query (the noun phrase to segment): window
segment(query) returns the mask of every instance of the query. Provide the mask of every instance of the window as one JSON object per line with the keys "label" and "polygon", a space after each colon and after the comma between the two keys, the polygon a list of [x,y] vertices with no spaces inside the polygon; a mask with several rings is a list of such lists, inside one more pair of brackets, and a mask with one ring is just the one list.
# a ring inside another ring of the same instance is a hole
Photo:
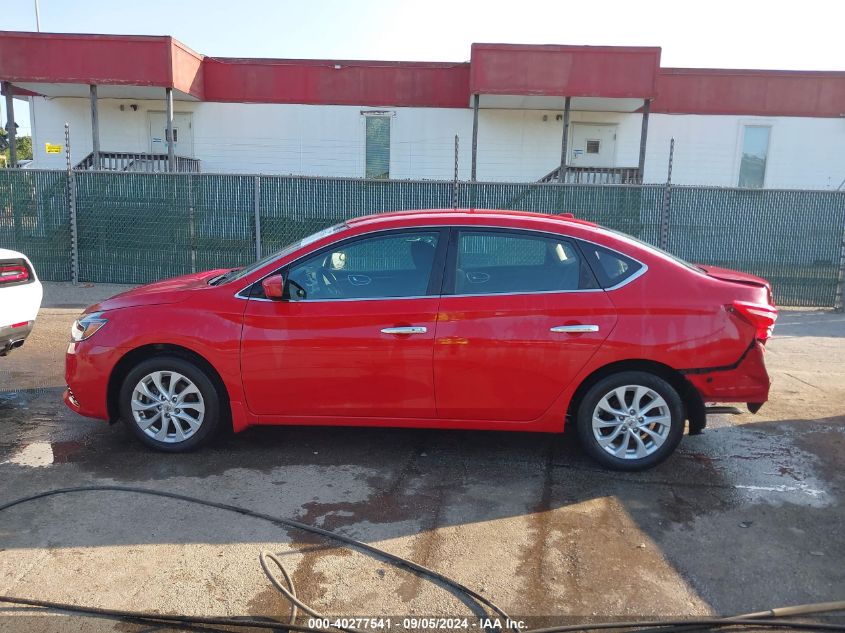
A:
{"label": "window", "polygon": [[316,232],[308,236],[290,244],[282,249],[264,257],[245,267],[238,269],[233,269],[226,273],[214,278],[209,281],[209,285],[218,285],[238,280],[243,278],[274,260],[294,252],[307,245],[348,228],[345,223],[340,223]]}
{"label": "window", "polygon": [[600,140],[595,139],[591,139],[586,141],[586,154],[600,154]]}
{"label": "window", "polygon": [[458,240],[454,294],[489,294],[555,291],[570,291],[597,287],[596,281],[583,261],[576,247],[568,240],[523,233],[484,231],[462,231]]}
{"label": "window", "polygon": [[582,243],[582,248],[591,260],[593,268],[603,287],[611,288],[632,277],[643,268],[643,264],[617,252],[594,244]]}
{"label": "window", "polygon": [[423,232],[413,231],[387,234],[350,241],[321,251],[292,266],[286,276],[288,283],[287,293],[292,300],[361,299],[411,297],[427,295],[435,260],[439,232]]}
{"label": "window", "polygon": [[770,127],[748,125],[744,127],[743,144],[738,183],[738,187],[760,188],[764,186],[767,157],[770,135]]}
{"label": "window", "polygon": [[673,254],[658,247],[643,241],[628,234],[613,229],[605,228],[605,230],[633,243],[667,257],[680,264],[692,270],[699,272],[703,272],[701,268]]}
{"label": "window", "polygon": [[365,155],[365,177],[373,179],[389,179],[390,161],[390,116],[379,116],[367,115],[365,119],[366,146]]}

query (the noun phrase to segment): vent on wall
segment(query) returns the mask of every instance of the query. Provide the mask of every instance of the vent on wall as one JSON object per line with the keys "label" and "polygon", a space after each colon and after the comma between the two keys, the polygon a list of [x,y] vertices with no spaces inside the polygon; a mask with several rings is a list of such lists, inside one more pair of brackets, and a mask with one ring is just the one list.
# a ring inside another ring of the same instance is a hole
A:
{"label": "vent on wall", "polygon": [[595,139],[591,139],[586,141],[586,154],[600,154],[600,140]]}

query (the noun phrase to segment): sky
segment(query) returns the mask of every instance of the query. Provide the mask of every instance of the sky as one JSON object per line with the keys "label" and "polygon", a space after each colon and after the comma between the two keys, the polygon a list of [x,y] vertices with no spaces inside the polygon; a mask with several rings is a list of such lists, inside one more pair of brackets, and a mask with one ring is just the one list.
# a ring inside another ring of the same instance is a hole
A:
{"label": "sky", "polygon": [[[216,56],[443,61],[468,61],[472,42],[491,42],[661,46],[661,66],[819,70],[845,70],[845,48],[842,26],[845,22],[845,1],[808,0],[798,3],[780,0],[628,1],[512,0],[427,0],[420,2],[401,0],[147,0],[132,2],[95,0],[39,0],[41,32],[64,32],[171,35],[199,53]],[[0,29],[35,31],[35,0],[2,0]],[[22,134],[30,131],[25,102],[16,101],[16,117]]]}

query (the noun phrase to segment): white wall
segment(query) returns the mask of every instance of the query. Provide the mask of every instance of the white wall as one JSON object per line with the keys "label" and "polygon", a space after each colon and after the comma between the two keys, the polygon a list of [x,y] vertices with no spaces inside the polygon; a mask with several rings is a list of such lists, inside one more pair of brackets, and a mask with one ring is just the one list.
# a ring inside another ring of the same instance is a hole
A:
{"label": "white wall", "polygon": [[766,188],[836,189],[845,177],[845,118],[771,117],[655,114],[650,117],[645,181],[662,182],[666,177],[670,138],[674,136],[675,144],[672,180],[679,184],[699,184],[736,187],[739,171],[744,125],[771,125],[770,140],[765,179]]}
{"label": "white wall", "polygon": [[[204,103],[177,101],[173,111],[192,113],[193,156],[201,160],[203,172],[261,173],[353,177],[362,177],[364,173],[365,125],[362,110],[388,110],[393,112],[391,127],[391,178],[452,179],[454,170],[454,135],[460,135],[460,178],[469,178],[472,122],[471,111],[463,109],[415,108],[389,108],[377,106],[313,106],[278,104],[248,104]],[[37,126],[35,159],[38,167],[61,168],[65,161],[64,155],[46,155],[44,143],[63,143],[65,121],[70,122],[72,158],[76,163],[92,151],[89,100],[74,98],[35,98],[34,102],[34,116]],[[100,145],[102,151],[149,152],[149,112],[163,111],[164,101],[100,99],[99,103]],[[129,104],[137,104],[137,112]]]}
{"label": "white wall", "polygon": [[[552,171],[560,165],[563,122],[557,118],[561,111],[523,110],[482,110],[479,114],[478,153],[478,179],[493,181],[535,181]],[[616,157],[615,165],[622,167],[637,167],[638,163],[641,126],[641,115],[614,113],[571,112],[570,125],[580,122],[617,124]]]}
{"label": "white wall", "polygon": [[[360,177],[364,175],[364,110],[381,109],[393,111],[391,135],[391,178],[452,179],[454,167],[454,135],[460,135],[460,178],[469,178],[472,128],[471,109],[389,108],[374,106],[321,106],[176,102],[175,111],[193,113],[194,156],[202,161],[202,171]],[[836,189],[845,177],[845,119],[651,114],[645,172],[645,182],[665,181],[670,137],[675,137],[673,183],[736,186],[738,176],[743,124],[772,126],[765,187]],[[489,181],[535,181],[559,165],[562,122],[557,120],[558,111],[481,110],[479,120],[478,149],[478,179]],[[44,142],[63,144],[65,120],[70,123],[73,160],[77,162],[91,151],[90,113],[88,99],[33,97],[32,104],[35,166],[63,169],[64,155],[46,155]],[[164,101],[101,99],[100,104],[101,148],[105,151],[149,152],[149,111],[163,111]],[[571,122],[617,123],[616,166],[632,167],[638,164],[641,114],[572,112]],[[137,112],[128,106],[138,104]]]}

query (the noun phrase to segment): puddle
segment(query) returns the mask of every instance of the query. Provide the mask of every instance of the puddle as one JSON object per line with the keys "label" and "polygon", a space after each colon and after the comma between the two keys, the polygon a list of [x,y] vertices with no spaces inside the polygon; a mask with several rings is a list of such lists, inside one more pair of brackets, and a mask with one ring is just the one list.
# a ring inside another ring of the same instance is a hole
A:
{"label": "puddle", "polygon": [[56,395],[57,401],[61,401],[61,395],[64,391],[64,387],[50,386],[11,390],[4,390],[0,387],[0,411],[10,411],[14,410],[27,409],[29,404],[34,400],[39,397],[46,394]]}
{"label": "puddle", "polygon": [[58,442],[32,442],[20,448],[7,459],[0,461],[0,465],[7,464],[36,468],[44,468],[54,464],[71,463],[84,446],[80,441],[60,441]]}
{"label": "puddle", "polygon": [[805,429],[799,433],[786,424],[755,428],[741,427],[713,430],[691,443],[695,445],[695,452],[680,450],[690,460],[724,479],[725,484],[737,491],[745,502],[763,502],[776,505],[784,503],[791,503],[807,506],[825,506],[835,502],[824,479],[819,472],[819,459],[798,445],[800,436],[813,433],[811,429]]}
{"label": "puddle", "polygon": [[25,408],[29,401],[22,392],[16,391],[0,391],[0,411],[13,411],[13,410]]}

